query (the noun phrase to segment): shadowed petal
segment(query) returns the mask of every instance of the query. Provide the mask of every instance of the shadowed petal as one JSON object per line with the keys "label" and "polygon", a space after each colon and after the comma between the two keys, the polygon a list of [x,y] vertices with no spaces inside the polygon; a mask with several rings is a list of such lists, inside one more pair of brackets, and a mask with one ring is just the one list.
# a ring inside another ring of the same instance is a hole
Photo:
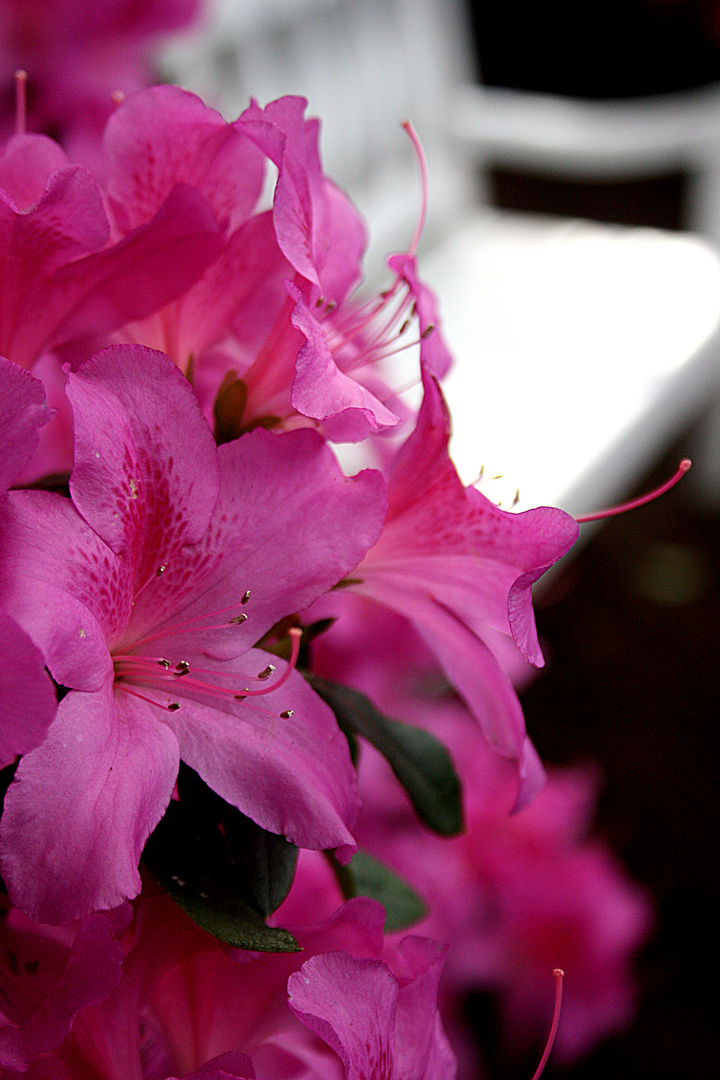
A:
{"label": "shadowed petal", "polygon": [[55,713],[57,700],[54,686],[47,673],[42,655],[16,623],[4,614],[0,613],[0,725],[0,769],[13,762],[16,756],[30,751],[41,742]]}
{"label": "shadowed petal", "polygon": [[18,477],[31,458],[37,447],[39,439],[39,429],[52,417],[46,403],[43,384],[24,370],[0,356],[0,492],[5,491]]}
{"label": "shadowed petal", "polygon": [[35,918],[52,923],[67,922],[93,910],[111,908],[141,891],[138,863],[145,842],[169,803],[179,764],[178,742],[167,726],[157,722],[156,708],[124,695],[113,696],[111,684],[94,694],[71,692],[61,701],[55,721],[42,745],[23,758],[7,794],[0,830],[1,868],[12,902]]}

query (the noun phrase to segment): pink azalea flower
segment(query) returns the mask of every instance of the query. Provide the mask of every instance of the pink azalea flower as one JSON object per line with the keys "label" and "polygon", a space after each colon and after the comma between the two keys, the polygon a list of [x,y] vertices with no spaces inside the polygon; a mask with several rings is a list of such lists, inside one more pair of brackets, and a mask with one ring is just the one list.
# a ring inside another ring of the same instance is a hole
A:
{"label": "pink azalea flower", "polygon": [[[349,199],[323,174],[318,147],[318,121],[304,119],[305,99],[288,97],[260,109],[255,103],[230,125],[193,95],[174,87],[156,87],[127,100],[111,118],[104,137],[106,202],[116,238],[147,221],[177,183],[190,185],[211,203],[225,235],[222,250],[200,280],[176,300],[144,321],[124,326],[123,338],[164,350],[190,376],[208,419],[224,377],[233,372],[242,379],[244,399],[236,433],[260,423],[266,426],[318,426],[333,441],[355,441],[395,426],[399,417],[381,400],[392,396],[378,372],[378,364],[413,335],[404,325],[418,322],[421,359],[440,375],[450,359],[431,323],[437,323],[432,295],[416,278],[412,257],[396,256],[395,283],[382,297],[361,306],[346,299],[359,280],[367,233]],[[278,166],[278,178],[272,212],[257,213],[265,160]]]}
{"label": "pink azalea flower", "polygon": [[422,376],[425,392],[416,427],[392,460],[388,475],[389,511],[381,537],[354,573],[347,589],[405,615],[441,664],[448,679],[473,712],[490,744],[502,755],[518,762],[521,783],[516,808],[526,805],[542,786],[542,768],[527,735],[522,711],[512,683],[493,652],[497,633],[509,636],[532,664],[543,665],[532,609],[532,584],[573,545],[579,529],[574,519],[559,509],[543,507],[518,514],[503,511],[472,487],[464,488],[448,454],[450,424],[446,406],[435,380],[426,373]]}
{"label": "pink azalea flower", "polygon": [[251,648],[280,618],[304,606],[352,570],[379,533],[385,506],[384,486],[377,472],[345,478],[320,438],[310,430],[278,436],[259,430],[217,450],[187,382],[167,357],[137,346],[111,347],[68,377],[68,390],[75,418],[75,462],[71,479],[72,501],[44,491],[11,492],[0,510],[0,597],[41,652],[56,682],[69,688],[44,743],[23,758],[7,795],[0,833],[3,872],[14,904],[45,921],[66,921],[92,909],[112,907],[139,890],[138,861],[143,845],[169,803],[181,756],[215,791],[268,830],[286,835],[300,846],[353,848],[350,828],[358,807],[348,749],[329,710],[290,665]]}
{"label": "pink azalea flower", "polygon": [[498,992],[509,1039],[516,1043],[545,1037],[552,1011],[552,970],[560,966],[567,976],[555,1052],[568,1063],[591,1049],[598,1040],[627,1025],[634,1011],[635,995],[631,969],[632,956],[648,935],[652,919],[648,898],[630,881],[602,843],[587,838],[596,798],[597,780],[588,770],[551,770],[544,789],[528,809],[508,817],[515,784],[512,767],[490,752],[470,717],[460,705],[432,705],[407,698],[403,715],[431,729],[450,749],[463,785],[466,832],[454,840],[441,840],[420,826],[384,762],[371,748],[362,756],[360,778],[364,806],[355,832],[360,843],[412,883],[429,905],[430,917],[421,924],[420,931],[450,943],[445,982],[445,1010],[458,1011],[462,994],[479,989]]}
{"label": "pink azalea flower", "polygon": [[154,81],[153,51],[162,37],[187,27],[198,15],[202,0],[146,0],[141,5],[131,0],[78,0],[70,5],[51,0],[2,0],[0,7],[0,61],[8,83],[5,88],[6,114],[0,118],[0,125],[7,130],[15,124],[14,110],[8,105],[14,100],[10,80],[19,68],[28,71],[29,94],[27,120],[30,130],[59,133],[64,146],[71,147],[75,160],[93,163],[104,124],[114,107],[113,93],[130,94]]}
{"label": "pink azalea flower", "polygon": [[129,911],[90,915],[74,929],[66,928],[59,931],[33,922],[14,909],[3,910],[0,925],[1,952],[0,973],[0,1066],[4,1076],[17,1075],[16,1070],[24,1073],[38,1057],[59,1047],[68,1036],[74,1019],[79,1010],[103,1001],[121,983],[122,951],[118,938],[127,926]]}
{"label": "pink azalea flower", "polygon": [[[151,891],[140,900],[133,928],[124,935],[125,960],[120,984],[81,1007],[65,1040],[29,1066],[28,1080],[169,1080],[174,1077],[232,1078],[342,1080],[345,1050],[336,1051],[336,1035],[317,1031],[317,1014],[329,996],[352,1015],[367,1017],[376,1011],[379,1030],[406,1076],[452,1077],[452,1060],[437,1017],[437,984],[443,952],[431,942],[409,938],[392,949],[387,964],[379,959],[383,951],[383,910],[371,900],[357,899],[342,906],[326,920],[292,927],[303,952],[292,954],[250,954],[230,951],[188,919],[168,898]],[[365,1076],[375,1075],[373,1045],[353,1048],[353,1061]],[[335,1015],[333,1024],[341,1039],[352,1038],[352,1026]],[[349,999],[346,966],[360,975]],[[21,974],[14,981],[22,989],[27,981]]]}

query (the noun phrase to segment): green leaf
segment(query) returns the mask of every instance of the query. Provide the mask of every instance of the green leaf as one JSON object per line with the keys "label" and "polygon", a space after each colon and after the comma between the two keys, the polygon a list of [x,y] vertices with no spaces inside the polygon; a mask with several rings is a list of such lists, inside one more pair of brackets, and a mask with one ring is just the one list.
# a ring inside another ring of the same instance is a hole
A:
{"label": "green leaf", "polygon": [[300,950],[295,940],[286,930],[266,926],[264,917],[280,905],[291,885],[297,858],[297,849],[283,838],[267,834],[208,789],[192,770],[184,769],[179,780],[180,801],[173,801],[148,841],[142,860],[160,885],[194,921],[224,942],[241,949],[272,952],[289,952]]}
{"label": "green leaf", "polygon": [[298,848],[284,837],[266,831],[234,808],[222,823],[232,864],[237,872],[244,900],[263,916],[268,917],[283,903],[293,882],[298,856]]}
{"label": "green leaf", "polygon": [[386,910],[385,933],[406,929],[424,918],[428,909],[418,894],[404,881],[390,869],[363,850],[359,850],[347,866],[341,866],[331,854],[327,853],[346,900],[358,896],[365,896],[380,902]]}
{"label": "green leaf", "polygon": [[145,862],[158,883],[171,897],[196,923],[222,941],[238,949],[266,952],[294,952],[301,951],[296,941],[288,931],[267,926],[261,916],[241,901],[230,887],[216,880],[192,873],[186,880],[176,873],[171,874],[168,867],[161,866],[162,861],[146,854]]}
{"label": "green leaf", "polygon": [[419,818],[431,829],[442,836],[455,836],[463,830],[461,786],[448,751],[436,737],[422,729],[385,717],[366,696],[355,690],[331,682],[315,674],[306,674],[309,683],[333,710],[339,725],[346,735],[362,735],[384,756],[407,793]]}

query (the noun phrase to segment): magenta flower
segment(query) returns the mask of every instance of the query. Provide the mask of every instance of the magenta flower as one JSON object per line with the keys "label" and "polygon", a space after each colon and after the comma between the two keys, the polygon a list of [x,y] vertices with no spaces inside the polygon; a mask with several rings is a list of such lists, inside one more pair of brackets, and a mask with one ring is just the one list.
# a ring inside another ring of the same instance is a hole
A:
{"label": "magenta flower", "polygon": [[221,245],[218,223],[208,202],[189,186],[176,185],[154,215],[115,244],[110,244],[110,229],[98,184],[85,169],[68,163],[59,146],[41,135],[13,137],[0,151],[0,354],[29,369],[43,352],[61,343],[111,332],[131,319],[146,317],[189,287],[217,255]]}
{"label": "magenta flower", "polygon": [[43,744],[22,759],[6,799],[0,834],[3,873],[14,904],[45,921],[66,921],[92,909],[112,907],[139,890],[138,861],[143,845],[169,803],[181,756],[214,790],[261,825],[306,847],[349,846],[357,800],[347,746],[330,712],[290,665],[251,648],[280,618],[306,605],[352,570],[379,533],[385,508],[385,489],[377,472],[345,478],[318,436],[309,431],[276,436],[260,430],[217,450],[187,382],[166,357],[136,345],[107,349],[67,379],[75,421],[75,462],[71,480],[72,501],[47,492],[10,492],[0,512],[0,598],[39,649],[56,682],[70,688]]}
{"label": "magenta flower", "polygon": [[437,1010],[438,981],[442,970],[445,949],[426,939],[407,936],[396,949],[393,959],[400,970],[398,975],[382,961],[357,959],[341,951],[312,957],[290,978],[288,984],[290,1006],[303,1023],[328,1043],[344,1063],[346,1080],[362,1080],[369,1077],[385,1080],[451,1080],[456,1076],[455,1060],[443,1031]]}
{"label": "magenta flower", "polygon": [[120,983],[122,967],[122,950],[118,939],[128,924],[130,909],[94,914],[83,920],[77,928],[58,931],[32,922],[15,909],[4,910],[0,930],[1,953],[0,977],[0,1068],[15,1076],[15,1069],[23,1073],[41,1056],[60,1047],[69,1034],[78,1010],[101,1003]]}
{"label": "magenta flower", "polygon": [[602,842],[588,838],[597,796],[597,778],[588,770],[551,770],[544,788],[532,805],[518,814],[508,817],[516,782],[510,765],[491,753],[468,713],[458,704],[433,704],[406,697],[403,710],[395,697],[395,712],[433,731],[450,749],[463,784],[466,831],[457,839],[443,840],[423,830],[379,755],[369,749],[360,763],[360,788],[364,804],[355,832],[361,844],[412,883],[429,905],[430,914],[419,930],[450,943],[446,968],[444,1013],[460,1011],[461,996],[478,989],[497,992],[509,1041],[516,1044],[545,1037],[552,1009],[551,973],[555,967],[564,968],[567,978],[555,1052],[568,1063],[590,1050],[598,1040],[626,1026],[633,1015],[636,994],[632,974],[632,956],[647,937],[653,919],[648,897],[627,876]]}
{"label": "magenta flower", "polygon": [[[454,1062],[437,1015],[437,989],[444,949],[425,939],[409,938],[383,951],[383,911],[379,904],[361,897],[342,905],[327,919],[292,927],[303,952],[292,954],[232,953],[195,924],[166,897],[149,893],[139,902],[134,924],[121,940],[125,954],[120,981],[119,956],[113,955],[99,932],[107,917],[97,914],[86,921],[79,961],[69,965],[47,1009],[33,1020],[40,1038],[26,1039],[21,1054],[2,1056],[6,1031],[13,1051],[26,1032],[0,1028],[0,1062],[27,1069],[28,1080],[156,1080],[179,1077],[216,1080],[307,1076],[317,1080],[342,1080],[343,1076],[430,1078],[444,1080],[454,1076]],[[6,936],[18,959],[37,966],[46,985],[49,971],[66,963],[67,947],[51,941],[43,928],[20,944]],[[38,993],[22,966],[13,976],[0,965],[0,986],[10,986],[18,1002]],[[89,953],[90,930],[98,941],[97,957]],[[15,912],[10,923],[24,920]],[[383,1061],[391,1071],[378,1072]]]}
{"label": "magenta flower", "polygon": [[539,667],[543,662],[532,611],[532,584],[573,545],[579,529],[574,519],[559,509],[543,507],[518,514],[502,511],[475,489],[463,487],[448,453],[450,425],[446,406],[435,380],[426,373],[422,376],[425,392],[416,427],[395,456],[388,474],[389,510],[382,536],[355,572],[349,589],[407,616],[441,664],[451,684],[465,700],[492,746],[501,754],[518,762],[521,784],[516,808],[527,804],[542,784],[542,768],[526,733],[522,711],[511,682],[492,650],[496,633],[510,635],[529,661]]}
{"label": "magenta flower", "polygon": [[[113,93],[131,94],[155,80],[153,53],[162,38],[189,25],[198,15],[202,0],[147,0],[139,5],[135,0],[80,0],[68,6],[53,0],[1,0],[0,5],[0,61],[6,79],[5,92],[6,110],[14,96],[9,82],[18,68],[28,71],[29,95],[27,122],[31,131],[60,132],[63,145],[72,147],[73,156],[80,152],[83,164],[92,163],[96,157],[103,126],[114,107]],[[0,127],[8,131],[15,123],[11,108],[0,119]]]}
{"label": "magenta flower", "polygon": [[[164,350],[192,380],[206,416],[210,417],[223,378],[232,372],[242,380],[244,401],[236,432],[259,423],[280,427],[317,426],[334,441],[355,441],[396,426],[399,414],[383,402],[394,397],[382,379],[381,365],[399,348],[419,342],[422,363],[439,376],[450,361],[437,329],[434,299],[416,277],[412,256],[396,256],[392,262],[394,283],[383,295],[360,306],[347,298],[360,279],[366,229],[348,198],[323,174],[318,147],[319,123],[304,118],[305,99],[283,98],[261,109],[255,103],[230,125],[193,95],[174,87],[157,87],[128,99],[110,119],[104,136],[104,191],[116,239],[148,222],[176,185],[188,185],[211,204],[223,234],[221,250],[198,282],[159,312],[122,328],[123,338]],[[256,212],[266,161],[278,166],[278,178],[272,212]]]}

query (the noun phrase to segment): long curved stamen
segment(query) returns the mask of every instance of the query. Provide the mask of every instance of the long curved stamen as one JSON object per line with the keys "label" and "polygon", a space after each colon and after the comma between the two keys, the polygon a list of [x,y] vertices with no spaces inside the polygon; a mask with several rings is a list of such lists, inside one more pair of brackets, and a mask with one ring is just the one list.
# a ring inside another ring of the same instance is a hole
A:
{"label": "long curved stamen", "polygon": [[408,251],[411,257],[415,255],[424,227],[427,210],[428,188],[428,179],[426,158],[419,138],[411,122],[407,120],[401,125],[410,138],[416,153],[421,176],[422,196],[420,212],[414,235]]}
{"label": "long curved stamen", "polygon": [[615,507],[577,517],[576,521],[580,524],[603,519],[607,517],[618,515],[641,506],[663,495],[674,486],[691,467],[691,461],[685,457],[680,463],[674,475],[660,487],[645,495]]}
{"label": "long curved stamen", "polygon": [[[115,677],[120,688],[154,704],[159,703],[127,689],[126,679],[136,679],[139,685],[166,690],[168,682],[176,684],[181,678],[184,688],[198,691],[216,699],[235,700],[263,696],[275,691],[285,684],[296,667],[299,656],[302,631],[297,627],[291,627],[288,632],[291,640],[291,652],[286,668],[274,682],[269,681],[277,668],[271,663],[255,677],[244,677],[243,684],[257,681],[266,684],[257,688],[244,685],[241,691],[197,678],[197,675],[208,675],[220,679],[237,679],[237,674],[216,669],[197,668],[182,660],[173,667],[170,661],[163,658],[139,656],[131,654],[115,654],[114,659]],[[168,706],[159,705],[162,709]]]}
{"label": "long curved stamen", "polygon": [[[144,645],[156,640],[196,631],[212,631],[229,628],[234,625],[240,625],[246,621],[248,617],[244,612],[237,613],[225,623],[210,625],[195,625],[203,619],[212,618],[225,614],[231,611],[237,612],[237,603],[225,608],[193,616],[183,622],[175,623],[172,627],[155,632],[137,640],[134,645]],[[249,589],[240,600],[241,605],[246,603],[249,596]]]}
{"label": "long curved stamen", "polygon": [[178,703],[164,704],[156,701],[130,688],[124,684],[119,683],[117,688],[130,695],[146,702],[156,707],[169,711],[177,711],[180,707]]}
{"label": "long curved stamen", "polygon": [[547,1062],[553,1047],[559,1023],[562,1002],[562,998],[564,971],[557,967],[553,972],[556,981],[555,994],[555,1003],[553,1016],[550,1030],[544,1051],[539,1064],[531,1080],[539,1080]]}
{"label": "long curved stamen", "polygon": [[16,135],[24,135],[26,131],[27,99],[27,72],[21,69],[15,72],[16,92],[16,106],[15,129]]}

